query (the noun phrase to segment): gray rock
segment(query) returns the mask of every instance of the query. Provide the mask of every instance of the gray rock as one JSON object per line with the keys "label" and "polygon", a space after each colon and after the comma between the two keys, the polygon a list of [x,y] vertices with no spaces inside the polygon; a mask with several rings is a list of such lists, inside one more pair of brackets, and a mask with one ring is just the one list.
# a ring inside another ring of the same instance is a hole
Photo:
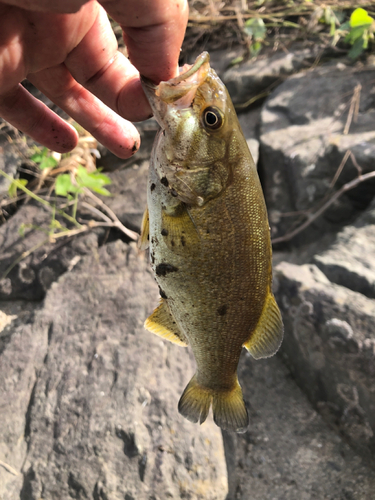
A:
{"label": "gray rock", "polygon": [[355,227],[362,227],[368,225],[375,225],[375,196],[372,202],[366,210],[365,212],[361,213],[361,214],[356,220],[354,224]]}
{"label": "gray rock", "polygon": [[248,110],[238,115],[238,118],[244,135],[248,145],[254,161],[257,166],[259,158],[259,134],[258,130],[260,119],[260,108]]}
{"label": "gray rock", "polygon": [[372,500],[375,486],[375,470],[367,465],[349,446],[344,439],[327,426],[322,418],[311,406],[306,397],[298,387],[278,355],[270,359],[254,361],[244,352],[240,362],[239,376],[249,410],[250,424],[248,432],[241,435],[223,433],[228,467],[229,491],[228,500],[265,500],[273,499],[292,500],[333,499]]}
{"label": "gray rock", "polygon": [[277,84],[282,82],[286,77],[304,69],[308,69],[315,61],[317,57],[322,55],[322,48],[317,45],[310,46],[300,43],[296,43],[291,46],[289,50],[281,50],[262,54],[255,59],[250,59],[243,63],[228,69],[223,75],[223,80],[235,104],[243,104],[252,98],[257,96],[263,92],[268,90]]}
{"label": "gray rock", "polygon": [[[17,171],[23,162],[25,157],[24,156],[27,149],[26,143],[22,141],[17,141],[9,136],[9,141],[6,134],[0,134],[0,170],[4,172],[13,179],[17,177]],[[7,194],[11,181],[0,174],[0,197]],[[0,126],[2,125],[2,121],[0,117]]]}
{"label": "gray rock", "polygon": [[314,256],[313,262],[323,271],[330,281],[361,293],[371,298],[375,298],[375,264],[374,260],[375,238],[375,224],[359,227],[349,226],[337,235],[336,242],[324,252]]}
{"label": "gray rock", "polygon": [[224,499],[227,492],[227,480],[221,433],[212,421],[199,427],[183,419],[177,412],[177,400],[194,370],[192,355],[186,350],[165,342],[143,329],[143,321],[157,303],[157,288],[144,255],[120,241],[102,247],[94,256],[83,258],[71,272],[66,273],[48,292],[42,310],[37,313],[34,323],[15,330],[1,356],[0,373],[2,424],[0,428],[0,497],[4,500],[39,500],[65,500],[70,498],[162,500],[169,498]]}
{"label": "gray rock", "polygon": [[[49,243],[48,236],[52,214],[42,206],[30,203],[21,207],[12,218],[0,227],[0,300],[8,300],[23,299],[35,301],[43,298],[46,292],[54,281],[69,268],[74,265],[81,256],[90,253],[98,248],[98,236],[100,232],[96,230],[76,237],[71,240],[57,240]],[[64,227],[63,221],[61,220],[62,227]]]}
{"label": "gray rock", "polygon": [[102,200],[110,207],[120,220],[127,228],[140,232],[141,225],[143,214],[145,210],[147,202],[147,182],[149,161],[137,162],[126,168],[109,174],[113,183],[106,188],[111,192],[112,197],[102,197]]}
{"label": "gray rock", "polygon": [[[282,236],[299,221],[304,221],[309,210],[319,207],[334,191],[329,187],[347,150],[351,150],[363,173],[373,171],[375,162],[375,106],[372,94],[373,69],[347,67],[341,63],[335,65],[331,63],[308,72],[291,77],[276,89],[263,108],[261,116],[261,153],[263,168],[268,175],[265,188],[273,236]],[[371,201],[375,194],[374,181],[367,181],[341,197],[324,212],[323,216],[313,222],[300,238],[304,242],[314,240],[326,231],[338,230],[355,219]],[[361,84],[359,108],[356,122],[352,121],[348,133],[344,134],[354,89]],[[350,157],[335,185],[334,190],[358,176],[358,168]],[[289,217],[281,216],[287,212],[298,212],[291,222]]]}
{"label": "gray rock", "polygon": [[350,442],[358,450],[365,456],[373,456],[375,449],[375,399],[374,395],[375,371],[375,302],[359,293],[329,282],[326,276],[314,265],[305,265],[299,266],[283,262],[275,268],[276,297],[283,314],[285,334],[281,352],[293,375],[309,398]]}
{"label": "gray rock", "polygon": [[[50,228],[52,214],[42,206],[29,203],[20,208],[8,222],[0,227],[0,300],[24,299],[29,300],[41,300],[52,283],[62,274],[77,262],[80,257],[97,250],[99,243],[103,238],[105,232],[104,228],[98,228],[71,239],[65,238],[49,242],[47,234]],[[112,210],[126,227],[139,232],[142,218],[146,205],[146,190],[148,162],[144,162],[140,164],[136,163],[123,170],[109,173],[113,183],[107,187],[113,196],[102,198],[103,202]],[[97,218],[95,214],[87,210],[79,214],[86,220],[91,220]],[[7,274],[5,278],[1,278],[11,266],[15,266]],[[65,220],[60,218],[60,222],[65,228]],[[18,261],[22,255],[26,257]],[[22,235],[19,231],[23,228]]]}

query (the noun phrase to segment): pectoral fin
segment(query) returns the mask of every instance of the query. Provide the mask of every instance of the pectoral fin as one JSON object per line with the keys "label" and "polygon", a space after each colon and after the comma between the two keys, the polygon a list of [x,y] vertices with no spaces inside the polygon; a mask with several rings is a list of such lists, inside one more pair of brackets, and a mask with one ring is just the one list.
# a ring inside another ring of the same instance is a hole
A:
{"label": "pectoral fin", "polygon": [[147,318],[144,324],[144,327],[151,332],[169,341],[181,346],[188,346],[185,335],[181,332],[169,310],[168,306],[164,299],[161,299],[161,303],[154,311],[149,318]]}
{"label": "pectoral fin", "polygon": [[197,230],[186,208],[183,205],[176,215],[170,215],[163,211],[162,214],[162,231],[161,233],[168,248],[173,252],[179,255],[194,255],[200,251],[200,238]]}
{"label": "pectoral fin", "polygon": [[269,293],[264,306],[263,311],[256,328],[251,334],[250,339],[243,345],[255,359],[269,357],[275,354],[280,347],[283,337],[283,325],[280,311],[272,293]]}
{"label": "pectoral fin", "polygon": [[146,250],[149,246],[149,212],[147,206],[146,208],[143,217],[141,227],[141,234],[138,240],[138,248],[141,250]]}

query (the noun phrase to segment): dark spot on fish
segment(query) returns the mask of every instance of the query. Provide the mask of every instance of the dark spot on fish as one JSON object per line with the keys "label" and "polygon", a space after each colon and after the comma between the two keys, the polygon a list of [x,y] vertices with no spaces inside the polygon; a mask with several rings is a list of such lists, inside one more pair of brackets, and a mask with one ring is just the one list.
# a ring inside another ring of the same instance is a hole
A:
{"label": "dark spot on fish", "polygon": [[168,298],[164,291],[160,288],[160,285],[159,287],[159,291],[160,295],[163,299],[167,299]]}
{"label": "dark spot on fish", "polygon": [[169,185],[168,179],[165,176],[161,178],[160,181],[165,187],[168,187]]}
{"label": "dark spot on fish", "polygon": [[152,183],[150,187],[151,193],[155,188],[156,187],[154,183]]}
{"label": "dark spot on fish", "polygon": [[168,230],[163,228],[161,231],[161,235],[164,236],[168,236],[169,233]]}
{"label": "dark spot on fish", "polygon": [[184,236],[180,236],[182,237],[180,238],[182,246],[185,246],[186,242],[185,237]]}
{"label": "dark spot on fish", "polygon": [[157,276],[165,276],[169,273],[178,271],[178,268],[170,264],[166,263],[161,263],[156,266],[155,272]]}
{"label": "dark spot on fish", "polygon": [[227,312],[227,305],[223,305],[221,306],[217,309],[217,313],[221,316],[224,316]]}
{"label": "dark spot on fish", "polygon": [[175,244],[174,240],[172,238],[171,243],[171,245],[174,246]]}
{"label": "dark spot on fish", "polygon": [[178,194],[176,190],[172,188],[170,191],[170,192],[173,197],[177,197],[178,195]]}
{"label": "dark spot on fish", "polygon": [[209,234],[210,234],[210,230],[207,226],[206,233]]}

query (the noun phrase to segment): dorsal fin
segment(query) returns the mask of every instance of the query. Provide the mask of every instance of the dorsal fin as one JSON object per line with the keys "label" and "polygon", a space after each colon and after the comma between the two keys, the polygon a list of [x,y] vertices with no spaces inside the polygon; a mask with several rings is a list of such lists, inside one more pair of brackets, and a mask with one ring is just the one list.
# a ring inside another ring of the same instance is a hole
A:
{"label": "dorsal fin", "polygon": [[139,250],[146,250],[149,246],[149,213],[148,208],[147,206],[144,212],[141,227],[141,233],[137,243]]}

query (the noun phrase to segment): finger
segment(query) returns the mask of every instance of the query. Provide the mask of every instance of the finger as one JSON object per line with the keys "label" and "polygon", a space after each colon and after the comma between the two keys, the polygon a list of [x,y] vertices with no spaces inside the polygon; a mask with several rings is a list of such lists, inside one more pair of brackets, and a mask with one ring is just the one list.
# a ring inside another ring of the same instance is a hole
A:
{"label": "finger", "polygon": [[95,137],[101,143],[120,158],[128,158],[138,150],[140,143],[140,136],[134,125],[120,117],[74,79],[66,67],[63,64],[47,69],[30,76],[29,80],[57,105]]}
{"label": "finger", "polygon": [[15,127],[31,137],[37,142],[53,150],[61,153],[65,153],[72,150],[77,144],[78,140],[78,135],[75,129],[58,116],[39,100],[34,97],[21,85],[18,85],[6,93],[0,96],[0,116]]}
{"label": "finger", "polygon": [[102,4],[107,11],[122,27],[124,31],[124,38],[131,61],[141,74],[158,83],[162,80],[168,80],[178,74],[178,61],[181,47],[185,32],[188,16],[188,5],[187,0],[153,0],[151,9],[149,0],[128,0],[126,12],[122,3],[117,0],[101,0]]}
{"label": "finger", "polygon": [[101,8],[96,21],[76,48],[71,51],[65,60],[65,64],[74,78],[83,86],[89,90],[112,109],[130,121],[141,121],[151,116],[151,109],[141,87],[138,72],[126,57],[117,50],[117,42],[105,11]]}
{"label": "finger", "polygon": [[89,0],[55,0],[52,2],[49,0],[3,0],[3,3],[25,9],[34,11],[45,12],[68,13],[73,13],[79,11],[83,4],[84,4]]}

